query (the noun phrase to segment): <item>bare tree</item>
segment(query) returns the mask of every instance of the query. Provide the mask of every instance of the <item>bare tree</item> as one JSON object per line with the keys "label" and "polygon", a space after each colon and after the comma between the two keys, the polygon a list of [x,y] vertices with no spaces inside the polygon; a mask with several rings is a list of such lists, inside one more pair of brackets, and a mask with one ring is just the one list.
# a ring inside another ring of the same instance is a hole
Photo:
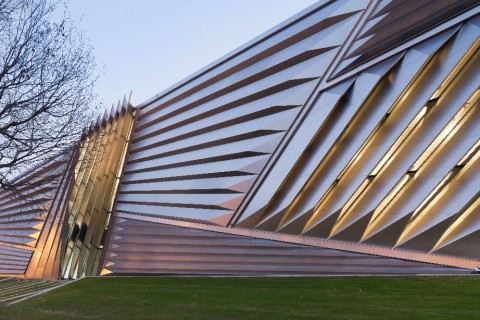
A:
{"label": "bare tree", "polygon": [[63,15],[59,20],[55,2],[48,0],[0,0],[0,188],[12,187],[11,177],[63,150],[68,150],[76,143],[86,125],[91,122],[93,113],[90,106],[93,99],[93,86],[96,79],[95,72],[95,64],[90,49],[73,23]]}

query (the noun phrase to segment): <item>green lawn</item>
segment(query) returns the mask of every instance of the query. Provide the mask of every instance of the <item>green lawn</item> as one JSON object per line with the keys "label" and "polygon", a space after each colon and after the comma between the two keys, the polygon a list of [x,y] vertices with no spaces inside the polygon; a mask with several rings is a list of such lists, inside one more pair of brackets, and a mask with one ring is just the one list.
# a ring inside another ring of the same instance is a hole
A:
{"label": "green lawn", "polygon": [[293,278],[225,278],[129,277],[124,278],[90,278],[82,280],[33,299],[8,307],[0,307],[0,319],[202,319],[405,319],[480,319],[480,277],[413,277],[403,278],[389,277]]}

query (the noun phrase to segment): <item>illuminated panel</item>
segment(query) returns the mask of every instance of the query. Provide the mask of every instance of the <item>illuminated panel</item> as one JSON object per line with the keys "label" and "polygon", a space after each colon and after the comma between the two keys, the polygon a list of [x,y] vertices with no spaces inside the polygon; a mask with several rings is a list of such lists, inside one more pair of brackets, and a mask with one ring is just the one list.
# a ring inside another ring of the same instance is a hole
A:
{"label": "illuminated panel", "polygon": [[[477,142],[480,138],[478,82],[480,84],[479,25],[480,18],[476,17],[439,33],[427,40],[376,64],[358,74],[328,117],[321,124],[307,149],[295,163],[283,180],[278,180],[283,176],[270,174],[260,188],[254,191],[254,200],[244,207],[233,227],[245,227],[273,232],[293,234],[330,240],[389,248],[394,256],[394,251],[411,252],[411,259],[419,259],[418,254],[441,256],[444,252],[464,259],[465,269],[472,265],[471,259],[480,259],[478,251],[474,252],[474,245],[465,245],[467,236],[473,244],[479,217],[472,208],[480,191],[477,176],[479,171]],[[443,248],[459,239],[463,240],[464,250],[459,246]],[[279,186],[272,197],[259,197],[272,192],[272,182]],[[331,88],[319,93],[317,104],[323,104],[322,98]],[[279,156],[289,159],[287,153]],[[309,125],[304,131],[312,130]]]}
{"label": "illuminated panel", "polygon": [[86,134],[81,143],[78,160],[75,169],[75,179],[73,189],[68,201],[69,205],[68,212],[68,222],[65,226],[64,241],[62,249],[62,262],[61,267],[62,277],[73,279],[85,276],[97,274],[100,260],[114,202],[119,180],[123,166],[134,118],[133,109],[128,101],[124,100],[123,104],[119,103],[118,108],[97,121]]}
{"label": "illuminated panel", "polygon": [[27,173],[13,181],[14,190],[5,189],[0,192],[0,275],[22,277],[52,279],[58,279],[59,273],[55,265],[58,260],[56,255],[58,247],[56,242],[51,240],[53,236],[58,241],[63,215],[63,207],[65,203],[63,196],[68,189],[68,173],[70,154],[56,156],[40,164]]}

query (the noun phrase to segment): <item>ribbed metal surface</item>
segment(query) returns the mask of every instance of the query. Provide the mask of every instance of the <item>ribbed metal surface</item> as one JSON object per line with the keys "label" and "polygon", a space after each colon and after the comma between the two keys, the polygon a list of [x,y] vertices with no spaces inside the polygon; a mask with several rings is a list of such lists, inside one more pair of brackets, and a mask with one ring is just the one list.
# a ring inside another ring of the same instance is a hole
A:
{"label": "ribbed metal surface", "polygon": [[[460,26],[446,31],[408,50],[401,55],[390,58],[359,74],[350,88],[333,108],[326,120],[317,127],[307,148],[300,150],[294,139],[304,139],[312,127],[306,126],[299,128],[299,137],[293,136],[291,148],[300,155],[293,169],[287,171],[287,165],[274,167],[265,181],[238,217],[237,226],[338,240],[412,249],[425,252],[438,251],[480,228],[480,221],[478,217],[479,169],[480,110],[479,106],[480,90],[479,18],[475,18]],[[471,245],[462,249],[448,251],[472,259],[480,259],[480,252]],[[314,108],[325,109],[322,99],[328,92],[322,92]],[[287,156],[292,154],[288,148],[285,152],[285,160],[292,162]]]}
{"label": "ribbed metal surface", "polygon": [[76,278],[86,275],[97,274],[106,233],[123,165],[133,120],[133,108],[126,99],[118,107],[98,118],[97,122],[92,124],[80,143],[79,149],[75,156],[68,154],[55,157],[33,169],[27,174],[15,180],[15,190],[3,190],[0,194],[0,275],[23,277],[31,279],[59,279],[63,273],[65,278]]}
{"label": "ribbed metal surface", "polygon": [[[477,1],[332,0],[322,1],[162,93],[138,106],[130,140],[126,123],[114,124],[120,113],[105,114],[89,131],[95,138],[83,142],[83,153],[95,150],[92,163],[83,161],[83,154],[79,156],[74,178],[52,184],[32,193],[34,208],[3,190],[0,196],[0,272],[38,278],[54,278],[60,269],[59,257],[63,257],[63,276],[73,278],[96,273],[103,260],[102,274],[172,273],[181,274],[294,274],[356,273],[432,273],[450,271],[420,262],[470,269],[477,267],[480,254],[480,9]],[[60,232],[64,214],[68,214],[68,224],[60,251]],[[38,169],[48,173],[53,167],[48,163]],[[101,260],[104,243],[109,248]],[[110,151],[105,161],[99,154]],[[102,135],[110,130],[114,135]],[[114,218],[110,227],[112,209]]]}
{"label": "ribbed metal surface", "polygon": [[80,145],[79,152],[79,157],[75,164],[73,187],[68,197],[68,204],[67,221],[64,226],[61,251],[61,272],[62,278],[73,279],[97,274],[112,210],[123,166],[134,119],[134,110],[130,102],[125,97],[123,102],[118,104],[116,110],[112,105],[112,110],[101,116],[86,134]]}
{"label": "ribbed metal surface", "polygon": [[393,258],[398,253],[417,261],[447,261],[457,258],[452,265],[471,268],[480,257],[477,247],[480,218],[478,214],[480,117],[479,104],[480,63],[479,44],[480,26],[479,7],[471,1],[445,1],[440,4],[430,1],[329,1],[318,5],[200,72],[141,106],[116,209],[121,214],[206,222],[233,228],[244,228],[359,245],[359,251],[373,253],[389,249]]}
{"label": "ribbed metal surface", "polygon": [[374,2],[375,10],[372,11],[361,31],[356,37],[344,59],[343,68],[351,69],[388,50],[424,33],[434,27],[479,4],[477,0],[423,0],[419,1],[405,0],[385,0]]}
{"label": "ribbed metal surface", "polygon": [[360,15],[367,1],[342,1],[320,6],[306,17],[268,36],[192,80],[177,90],[160,97],[140,110],[116,208],[120,212],[133,212],[151,215],[184,219],[207,220],[222,225],[226,224],[241,202],[303,108]]}
{"label": "ribbed metal surface", "polygon": [[32,255],[32,251],[8,246],[0,245],[0,274],[5,275],[23,275],[25,272]]}
{"label": "ribbed metal surface", "polygon": [[456,273],[462,270],[433,265],[338,251],[279,242],[206,231],[125,219],[116,219],[107,251],[102,274],[152,274],[241,275],[298,275],[343,274],[383,274]]}
{"label": "ribbed metal surface", "polygon": [[61,179],[65,170],[66,159],[58,159],[44,164],[32,173],[20,178],[13,184],[17,185],[13,191],[7,190],[2,191],[0,195],[0,242],[35,248],[39,234],[47,217]]}
{"label": "ribbed metal surface", "polygon": [[[3,190],[0,194],[0,275],[10,275],[34,277],[58,278],[58,272],[55,272],[54,262],[57,251],[58,236],[61,230],[61,225],[63,214],[64,196],[68,189],[66,174],[70,159],[70,155],[61,155],[43,163],[25,175],[18,177],[14,182],[15,190]],[[56,236],[57,241],[53,240]]]}

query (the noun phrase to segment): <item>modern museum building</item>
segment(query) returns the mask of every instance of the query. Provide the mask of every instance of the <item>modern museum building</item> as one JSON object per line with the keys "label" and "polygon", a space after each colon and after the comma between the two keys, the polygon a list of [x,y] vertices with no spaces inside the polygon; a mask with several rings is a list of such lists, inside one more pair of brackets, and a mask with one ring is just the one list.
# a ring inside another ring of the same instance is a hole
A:
{"label": "modern museum building", "polygon": [[470,0],[322,0],[145,102],[135,105],[127,97],[90,126],[74,151],[56,155],[14,180],[22,193],[0,190],[0,276],[40,279],[73,279],[94,275],[289,275],[469,273],[480,265],[480,4]]}

